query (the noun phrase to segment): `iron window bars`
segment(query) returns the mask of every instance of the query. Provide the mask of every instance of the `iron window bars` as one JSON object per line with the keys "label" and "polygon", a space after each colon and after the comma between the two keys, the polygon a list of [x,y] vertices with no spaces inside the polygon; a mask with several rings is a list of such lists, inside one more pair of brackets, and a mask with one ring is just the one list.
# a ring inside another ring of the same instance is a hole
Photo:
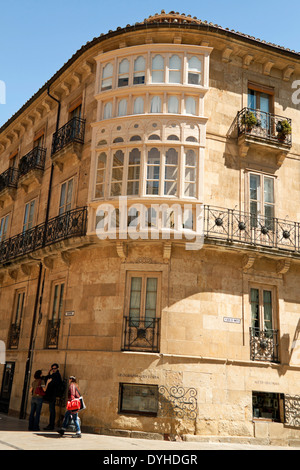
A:
{"label": "iron window bars", "polygon": [[2,264],[18,257],[34,251],[45,246],[52,244],[58,241],[77,236],[82,236],[86,234],[87,211],[87,207],[80,208],[68,211],[59,216],[50,219],[47,223],[43,223],[23,232],[0,243],[0,263]]}
{"label": "iron window bars", "polygon": [[85,120],[78,117],[75,117],[70,120],[53,135],[52,150],[51,154],[53,155],[60,150],[70,143],[73,142],[84,143]]}
{"label": "iron window bars", "polygon": [[[238,135],[244,135],[249,136],[279,144],[283,144],[288,146],[292,146],[291,127],[292,122],[290,118],[287,118],[270,113],[265,112],[258,109],[253,109],[246,107],[237,113],[237,119]],[[286,132],[288,128],[290,132]]]}
{"label": "iron window bars", "polygon": [[33,169],[37,169],[42,170],[44,169],[46,153],[46,149],[41,147],[36,146],[38,147],[33,148],[30,152],[23,157],[21,159],[19,165],[19,176],[22,176],[26,174]]}
{"label": "iron window bars", "polygon": [[10,167],[0,175],[0,192],[2,191],[6,188],[17,188],[18,179],[19,175],[19,170],[12,167]]}
{"label": "iron window bars", "polygon": [[132,319],[132,318],[125,316],[124,321],[123,335],[124,341],[123,350],[136,350],[154,352],[159,352],[159,331],[160,319],[156,318],[145,320]]}
{"label": "iron window bars", "polygon": [[272,217],[268,217],[241,211],[210,206],[204,206],[204,237],[222,240],[227,242],[253,246],[284,250],[290,252],[300,252],[300,223]]}
{"label": "iron window bars", "polygon": [[250,327],[250,354],[251,360],[256,361],[263,361],[279,363],[278,346],[278,330],[269,329],[261,330],[257,328]]}

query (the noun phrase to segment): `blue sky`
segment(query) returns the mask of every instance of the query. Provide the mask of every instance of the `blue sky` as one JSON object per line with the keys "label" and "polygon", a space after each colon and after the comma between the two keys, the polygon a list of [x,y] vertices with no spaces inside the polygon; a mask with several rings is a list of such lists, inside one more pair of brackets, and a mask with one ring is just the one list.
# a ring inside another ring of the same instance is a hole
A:
{"label": "blue sky", "polygon": [[295,50],[300,52],[300,0],[291,0],[287,2],[276,0],[253,0],[246,2],[239,0],[208,0],[162,1],[152,0],[146,3],[140,0],[113,1],[95,0],[53,0],[46,2],[39,0],[0,0],[0,80],[6,84],[6,101],[3,105],[0,98],[0,127],[66,62],[84,44],[103,33],[141,21],[149,16],[159,12],[163,9],[167,12],[172,11],[188,14],[207,21]]}

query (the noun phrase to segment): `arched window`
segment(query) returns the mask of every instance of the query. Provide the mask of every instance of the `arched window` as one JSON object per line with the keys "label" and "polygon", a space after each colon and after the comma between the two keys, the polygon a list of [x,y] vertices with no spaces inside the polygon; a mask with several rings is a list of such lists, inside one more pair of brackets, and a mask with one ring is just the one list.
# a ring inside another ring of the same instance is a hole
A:
{"label": "arched window", "polygon": [[126,86],[128,85],[129,77],[129,63],[128,59],[124,59],[120,62],[119,66],[118,85],[118,87]]}
{"label": "arched window", "polygon": [[196,101],[194,97],[187,97],[185,101],[185,110],[186,114],[189,114],[196,115]]}
{"label": "arched window", "polygon": [[162,56],[158,54],[153,57],[152,62],[152,83],[160,83],[164,82],[164,60]]}
{"label": "arched window", "polygon": [[111,102],[107,102],[104,106],[103,119],[110,119],[112,116],[112,104]]}
{"label": "arched window", "polygon": [[135,135],[131,137],[130,140],[131,141],[141,141],[142,140],[141,136],[137,135]]}
{"label": "arched window", "polygon": [[139,149],[135,148],[130,151],[129,155],[128,166],[127,191],[127,195],[138,195],[139,193],[139,188],[140,166],[140,156],[141,154]]}
{"label": "arched window", "polygon": [[165,158],[165,173],[164,190],[164,194],[170,196],[177,196],[177,190],[178,168],[178,153],[173,147],[167,150]]}
{"label": "arched window", "polygon": [[95,197],[97,198],[104,197],[104,186],[105,180],[106,162],[107,158],[106,153],[103,152],[102,151],[98,157],[97,166],[97,175],[96,180]]}
{"label": "arched window", "polygon": [[127,115],[127,99],[123,99],[119,101],[118,108],[118,116],[123,116]]}
{"label": "arched window", "polygon": [[156,148],[151,148],[148,153],[147,166],[147,173],[146,190],[146,194],[151,195],[158,195],[159,193],[160,166],[160,151]]}
{"label": "arched window", "polygon": [[114,153],[113,157],[112,166],[112,173],[111,182],[110,195],[113,196],[120,196],[122,193],[123,170],[124,168],[124,154],[122,150],[118,150]]}
{"label": "arched window", "polygon": [[192,56],[188,61],[188,82],[189,84],[200,85],[201,83],[201,61],[198,57]]}
{"label": "arched window", "polygon": [[149,140],[161,140],[159,135],[155,134],[153,134],[149,136],[148,139]]}
{"label": "arched window", "polygon": [[197,164],[195,151],[193,149],[189,149],[185,151],[185,164],[184,187],[184,196],[187,197],[196,197],[196,174]]}
{"label": "arched window", "polygon": [[144,57],[140,56],[134,60],[134,71],[133,84],[144,84],[145,82],[145,61]]}
{"label": "arched window", "polygon": [[144,99],[141,97],[137,97],[134,101],[134,106],[133,113],[136,114],[143,114],[144,112]]}
{"label": "arched window", "polygon": [[104,91],[112,88],[112,83],[113,69],[113,65],[110,63],[109,63],[105,65],[102,72],[102,77],[101,90]]}
{"label": "arched window", "polygon": [[169,64],[169,83],[181,83],[181,60],[179,56],[177,55],[173,55],[170,57]]}
{"label": "arched window", "polygon": [[168,113],[172,113],[177,114],[179,113],[179,101],[177,97],[175,96],[170,96],[168,99]]}
{"label": "arched window", "polygon": [[150,113],[161,113],[161,97],[157,96],[153,96],[151,99],[150,109]]}

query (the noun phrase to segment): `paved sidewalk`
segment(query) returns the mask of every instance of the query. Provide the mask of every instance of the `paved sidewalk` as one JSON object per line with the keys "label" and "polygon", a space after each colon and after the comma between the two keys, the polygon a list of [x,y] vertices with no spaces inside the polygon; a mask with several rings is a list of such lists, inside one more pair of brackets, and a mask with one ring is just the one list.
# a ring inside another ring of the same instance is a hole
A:
{"label": "paved sidewalk", "polygon": [[28,426],[28,421],[0,414],[0,450],[81,450],[114,451],[128,451],[132,452],[141,451],[160,451],[165,452],[184,451],[191,455],[191,451],[212,450],[265,450],[300,450],[299,447],[268,446],[232,443],[216,442],[186,442],[182,441],[176,442],[110,436],[87,433],[83,433],[81,439],[76,439],[72,438],[73,433],[66,433],[63,438],[56,432],[48,431],[32,432],[27,430]]}

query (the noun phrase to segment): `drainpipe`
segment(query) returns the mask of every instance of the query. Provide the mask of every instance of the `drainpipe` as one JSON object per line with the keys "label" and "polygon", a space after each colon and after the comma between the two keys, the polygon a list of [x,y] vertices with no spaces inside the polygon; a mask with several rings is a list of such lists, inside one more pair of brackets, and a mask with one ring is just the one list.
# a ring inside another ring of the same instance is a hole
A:
{"label": "drainpipe", "polygon": [[[31,371],[32,358],[34,349],[34,335],[38,308],[38,304],[40,304],[40,310],[41,308],[42,299],[43,293],[43,287],[40,295],[41,286],[42,270],[43,267],[41,261],[39,264],[39,272],[37,286],[33,318],[32,323],[30,341],[26,363],[21,405],[19,419],[26,419],[26,412],[28,396],[29,388],[29,383]],[[53,161],[51,164],[51,168],[49,185],[45,221],[45,227],[48,222],[51,196],[52,188],[52,183],[54,167]],[[50,94],[50,85],[48,85],[47,92],[48,96],[54,100],[58,103],[57,117],[56,124],[56,133],[59,128],[59,124],[60,112],[61,104],[59,100],[54,97]],[[44,280],[45,278],[45,271],[44,273]],[[45,237],[44,239],[44,245],[45,243]],[[45,232],[46,235],[46,229]]]}
{"label": "drainpipe", "polygon": [[[54,166],[53,162],[52,161],[51,168],[50,179],[49,186],[48,197],[46,211],[46,216],[45,221],[47,224],[49,216],[50,203],[52,188],[52,182]],[[57,116],[56,125],[56,132],[57,132],[59,128],[59,124],[60,114],[61,105],[60,101],[50,94],[50,85],[48,85],[47,92],[48,96],[52,99],[56,101],[58,104]]]}

